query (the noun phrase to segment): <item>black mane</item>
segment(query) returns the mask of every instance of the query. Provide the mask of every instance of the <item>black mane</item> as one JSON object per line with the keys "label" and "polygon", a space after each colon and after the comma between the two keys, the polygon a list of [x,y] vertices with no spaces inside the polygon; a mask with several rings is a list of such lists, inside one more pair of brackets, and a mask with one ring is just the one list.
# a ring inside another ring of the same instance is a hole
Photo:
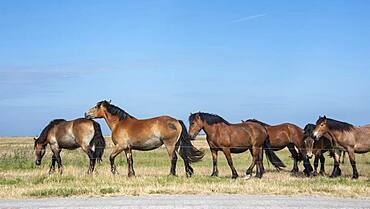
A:
{"label": "black mane", "polygon": [[304,139],[306,139],[308,137],[314,138],[313,133],[314,128],[315,130],[316,125],[310,123],[308,124],[304,127]]}
{"label": "black mane", "polygon": [[120,120],[123,120],[129,118],[135,118],[125,111],[120,108],[116,106],[111,104],[108,102],[104,100],[105,101],[98,102],[97,105],[98,107],[103,104],[107,109],[108,112],[113,115],[118,116]]}
{"label": "black mane", "polygon": [[226,125],[230,125],[230,123],[221,117],[215,114],[206,113],[201,112],[195,113],[194,113],[189,116],[189,122],[192,122],[195,118],[197,114],[201,119],[201,120],[206,122],[207,124],[211,125],[219,123],[225,123]]}
{"label": "black mane", "polygon": [[259,124],[263,126],[270,126],[270,125],[260,121],[256,119],[249,119],[244,122],[254,122]]}
{"label": "black mane", "polygon": [[38,144],[43,144],[45,143],[47,139],[47,135],[51,128],[52,128],[56,125],[67,120],[62,119],[54,119],[56,120],[52,120],[42,131],[40,135],[35,141],[35,145]]}
{"label": "black mane", "polygon": [[344,131],[351,131],[354,127],[353,125],[348,123],[335,120],[330,118],[320,117],[316,123],[317,124],[319,124],[326,119],[327,121],[328,128],[331,130]]}

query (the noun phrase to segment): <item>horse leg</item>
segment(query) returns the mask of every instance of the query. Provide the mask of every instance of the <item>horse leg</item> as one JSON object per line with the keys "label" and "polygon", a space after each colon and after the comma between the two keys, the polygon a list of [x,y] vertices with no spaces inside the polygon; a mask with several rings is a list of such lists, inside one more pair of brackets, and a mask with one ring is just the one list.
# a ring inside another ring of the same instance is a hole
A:
{"label": "horse leg", "polygon": [[50,175],[54,173],[55,171],[55,164],[57,160],[56,161],[56,157],[54,153],[53,153],[52,157],[52,161],[49,172]]}
{"label": "horse leg", "polygon": [[317,171],[319,160],[320,157],[318,157],[320,156],[315,154],[314,163],[314,170],[312,174],[314,175],[312,176],[316,176],[317,175]]}
{"label": "horse leg", "polygon": [[[63,170],[62,167],[62,161],[60,155],[61,150],[58,145],[59,144],[54,143],[56,144],[50,144],[50,147],[53,153],[53,157],[55,157],[55,159],[58,165],[58,173],[61,174],[62,174]],[[53,162],[52,163],[53,165]]]}
{"label": "horse leg", "polygon": [[344,164],[345,155],[345,151],[341,151],[342,155],[342,159],[341,163]]}
{"label": "horse leg", "polygon": [[355,156],[354,150],[351,148],[349,149],[347,149],[348,154],[350,161],[353,171],[352,179],[357,179],[359,177],[356,165]]}
{"label": "horse leg", "polygon": [[90,166],[89,164],[88,174],[92,174],[94,170],[96,161],[96,159],[92,150],[90,149],[92,148],[88,148],[87,153],[90,160]]}
{"label": "horse leg", "polygon": [[119,173],[116,170],[116,166],[114,162],[115,161],[115,157],[119,154],[124,150],[124,147],[119,145],[116,145],[111,154],[110,153],[110,158],[111,170],[112,174],[114,174]]}
{"label": "horse leg", "polygon": [[130,147],[128,147],[128,148],[124,150],[126,155],[128,166],[128,176],[130,177],[135,176],[135,172],[133,166],[133,160],[132,151]]}
{"label": "horse leg", "polygon": [[212,158],[213,162],[213,171],[211,175],[211,176],[216,177],[218,176],[218,169],[217,165],[218,151],[214,149],[211,149]]}
{"label": "horse leg", "polygon": [[339,166],[339,163],[340,157],[336,151],[334,150],[335,151],[331,151],[331,152],[334,157],[333,156],[334,163],[334,167],[331,175],[329,176],[332,178],[334,178],[341,175],[341,170]]}
{"label": "horse leg", "polygon": [[175,146],[176,142],[173,144],[171,144],[167,142],[165,142],[165,145],[168,152],[169,157],[171,162],[170,175],[175,176],[176,176],[176,168],[177,160],[178,158],[176,153]]}
{"label": "horse leg", "polygon": [[223,152],[227,160],[228,164],[232,171],[232,179],[236,179],[238,176],[237,172],[234,166],[233,165],[232,157],[231,156],[230,150],[229,148],[225,148],[224,147]]}
{"label": "horse leg", "polygon": [[290,171],[295,174],[299,171],[298,164],[298,154],[294,146],[294,144],[288,144],[287,146],[292,155],[292,157],[294,161],[293,169]]}
{"label": "horse leg", "polygon": [[261,148],[255,147],[253,147],[253,154],[255,155],[256,173],[255,177],[258,178],[262,178],[263,172],[263,167],[261,159],[261,152],[263,153]]}
{"label": "horse leg", "polygon": [[320,169],[320,173],[319,171],[320,175],[324,175],[325,173],[325,158],[323,154],[321,154],[320,157],[320,162],[321,164]]}
{"label": "horse leg", "polygon": [[253,155],[253,151],[254,150],[250,149],[249,150],[252,156],[252,161],[250,167],[247,169],[246,174],[247,175],[251,175],[254,167],[255,166],[256,158],[255,160],[255,155]]}
{"label": "horse leg", "polygon": [[264,151],[262,147],[262,151],[260,153],[260,165],[261,163],[260,167],[261,165],[261,170],[262,174],[265,173],[265,169],[263,163],[263,161]]}
{"label": "horse leg", "polygon": [[60,155],[60,149],[58,152],[54,153],[56,158],[56,160],[58,164],[58,173],[61,175],[63,172],[62,161]]}

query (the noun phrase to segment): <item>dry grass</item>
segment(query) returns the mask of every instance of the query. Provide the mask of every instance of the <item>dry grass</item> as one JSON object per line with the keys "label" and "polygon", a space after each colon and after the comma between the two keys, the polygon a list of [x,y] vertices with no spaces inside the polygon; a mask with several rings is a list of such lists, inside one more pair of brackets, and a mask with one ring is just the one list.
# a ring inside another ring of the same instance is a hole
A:
{"label": "dry grass", "polygon": [[[267,171],[262,179],[251,178],[247,180],[242,178],[235,180],[230,179],[231,172],[222,153],[219,156],[219,163],[220,177],[209,177],[212,167],[211,156],[203,137],[194,142],[197,147],[202,147],[206,149],[205,159],[201,162],[194,164],[195,176],[191,178],[186,178],[182,161],[179,159],[177,169],[178,177],[172,177],[168,176],[170,164],[165,148],[161,148],[153,151],[146,152],[134,151],[134,165],[137,176],[133,178],[128,178],[126,160],[122,154],[115,159],[118,166],[119,175],[113,176],[110,172],[108,156],[112,148],[109,137],[106,139],[109,143],[104,155],[104,163],[97,165],[97,172],[92,177],[86,174],[88,163],[87,157],[81,150],[73,151],[63,150],[62,155],[64,166],[64,172],[63,176],[55,175],[51,176],[47,174],[51,158],[50,150],[46,155],[41,167],[36,167],[33,162],[34,158],[33,151],[32,138],[22,137],[0,139],[0,198],[48,197],[53,196],[72,196],[76,195],[89,196],[160,194],[208,194],[217,193],[240,194],[272,194],[295,195],[323,195],[349,197],[370,197],[370,191],[370,154],[356,155],[360,178],[354,181],[350,179],[351,169],[347,158],[345,164],[341,166],[344,176],[333,180],[327,177],[321,177],[305,178],[302,173],[297,177],[291,175],[289,171],[292,165],[288,151],[281,151],[277,154],[288,166],[285,171],[277,172],[265,161]],[[251,158],[249,153],[233,155],[235,166],[238,170],[240,176],[244,175],[245,169],[249,166]],[[327,158],[326,169],[329,173],[332,168],[332,160]],[[303,169],[301,164],[299,169]]]}

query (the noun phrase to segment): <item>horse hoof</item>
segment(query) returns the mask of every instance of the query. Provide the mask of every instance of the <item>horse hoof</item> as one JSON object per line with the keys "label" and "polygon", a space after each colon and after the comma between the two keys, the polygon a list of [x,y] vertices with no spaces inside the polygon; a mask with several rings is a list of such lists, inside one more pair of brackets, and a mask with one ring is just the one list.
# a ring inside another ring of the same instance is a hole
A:
{"label": "horse hoof", "polygon": [[212,177],[218,177],[218,174],[216,174],[212,173],[211,176]]}
{"label": "horse hoof", "polygon": [[358,177],[358,173],[356,176],[356,174],[352,176],[352,180],[358,179],[359,175]]}
{"label": "horse hoof", "polygon": [[239,176],[237,174],[235,175],[236,174],[232,175],[233,176],[230,178],[235,179]]}
{"label": "horse hoof", "polygon": [[259,179],[263,178],[262,177],[262,175],[261,174],[254,176]]}
{"label": "horse hoof", "polygon": [[292,173],[298,173],[300,171],[296,169],[292,169],[291,172]]}
{"label": "horse hoof", "polygon": [[130,172],[129,174],[128,172],[128,177],[134,177],[135,175],[135,173],[134,172]]}

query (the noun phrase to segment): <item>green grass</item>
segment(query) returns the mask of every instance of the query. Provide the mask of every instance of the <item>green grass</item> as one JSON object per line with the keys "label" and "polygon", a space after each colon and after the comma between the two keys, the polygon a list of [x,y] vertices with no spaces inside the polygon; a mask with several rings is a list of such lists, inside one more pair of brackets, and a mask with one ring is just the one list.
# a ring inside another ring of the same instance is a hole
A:
{"label": "green grass", "polygon": [[[137,177],[127,178],[127,165],[125,156],[121,154],[115,159],[119,174],[114,176],[110,172],[110,167],[108,157],[113,147],[108,137],[108,146],[104,154],[103,163],[98,164],[94,175],[87,175],[88,161],[87,155],[80,150],[70,151],[62,150],[62,158],[64,166],[63,175],[48,175],[51,158],[51,151],[47,151],[41,166],[34,166],[33,140],[29,138],[0,138],[0,198],[50,197],[87,196],[132,195],[157,194],[212,194],[216,193],[237,194],[272,194],[295,195],[322,195],[348,197],[370,197],[370,158],[369,154],[356,155],[360,178],[356,180],[350,180],[352,170],[347,158],[345,164],[341,165],[343,176],[335,179],[322,176],[307,178],[301,173],[297,176],[292,176],[289,171],[292,167],[292,161],[286,149],[276,153],[288,167],[279,173],[265,160],[264,164],[267,170],[262,179],[252,178],[248,180],[243,179],[244,173],[251,160],[249,152],[233,155],[234,164],[241,178],[230,180],[231,172],[223,154],[219,152],[219,177],[210,177],[212,162],[210,153],[204,139],[199,139],[194,142],[197,147],[202,147],[206,152],[204,160],[198,163],[193,164],[195,175],[191,178],[185,178],[183,162],[180,157],[177,166],[177,177],[169,176],[170,162],[166,151],[163,147],[153,151],[142,152],[137,150],[133,152],[135,170]],[[327,156],[326,173],[332,172],[332,159]],[[301,163],[300,170],[304,169]]]}

